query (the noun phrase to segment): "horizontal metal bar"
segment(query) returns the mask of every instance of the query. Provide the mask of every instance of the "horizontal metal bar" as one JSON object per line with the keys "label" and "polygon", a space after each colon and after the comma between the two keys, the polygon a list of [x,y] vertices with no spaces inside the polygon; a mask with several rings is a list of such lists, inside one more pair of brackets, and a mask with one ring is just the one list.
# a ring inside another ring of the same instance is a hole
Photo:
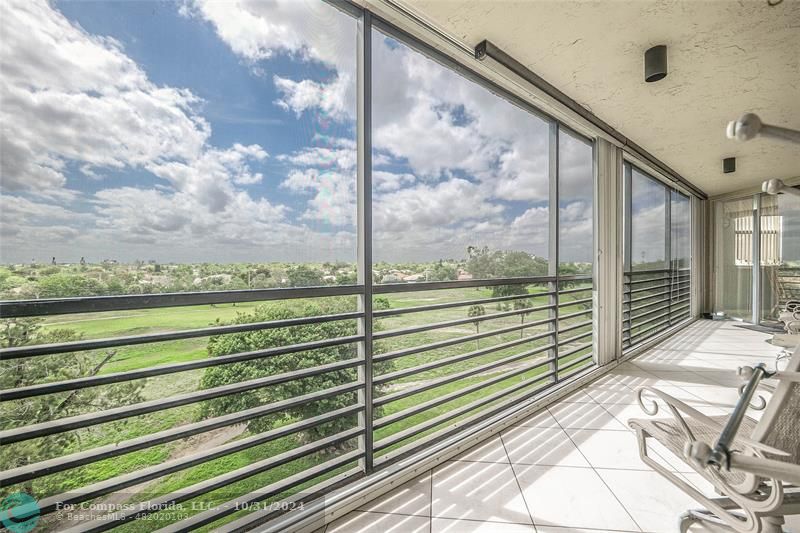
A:
{"label": "horizontal metal bar", "polygon": [[555,319],[551,319],[540,320],[493,330],[485,332],[452,338],[410,348],[374,355],[373,360],[377,362],[394,359],[410,355],[447,347],[472,341],[503,334],[513,332],[554,322]]}
{"label": "horizontal metal bar", "polygon": [[666,290],[655,294],[633,298],[624,303],[628,304],[632,304],[643,301],[652,300],[650,299],[665,297],[662,299],[666,299],[670,295],[670,291]]}
{"label": "horizontal metal bar", "polygon": [[643,326],[656,322],[660,319],[669,317],[669,311],[643,321],[638,322],[634,321],[632,324],[632,328],[640,328]]}
{"label": "horizontal metal bar", "polygon": [[56,420],[0,431],[0,440],[5,444],[13,443],[72,430],[158,411],[256,389],[339,370],[356,367],[365,364],[362,359],[352,359],[305,369],[303,369],[208,389],[196,391],[163,399],[154,400],[97,412],[83,414]]}
{"label": "horizontal metal bar", "polygon": [[563,353],[559,353],[558,359],[562,359],[568,357],[586,349],[591,349],[594,343],[586,343],[582,345]]}
{"label": "horizontal metal bar", "polygon": [[[563,340],[559,340],[558,345],[561,346],[572,343],[584,338],[592,336],[593,332],[589,331]],[[564,332],[559,331],[559,335]]]}
{"label": "horizontal metal bar", "polygon": [[660,281],[665,281],[671,278],[668,276],[663,276],[659,277],[653,278],[634,280],[628,281],[624,284],[631,286]]}
{"label": "horizontal metal bar", "polygon": [[589,291],[593,291],[593,286],[589,285],[589,286],[575,288],[567,289],[560,289],[557,291],[559,295],[566,295],[583,292]]}
{"label": "horizontal metal bar", "polygon": [[654,290],[665,288],[669,288],[671,284],[667,284],[657,285],[637,289],[633,289],[627,292],[631,295]]}
{"label": "horizontal metal bar", "polygon": [[667,304],[669,301],[668,295],[647,304],[644,304],[639,306],[633,307],[625,311],[629,313],[634,313],[643,309],[651,308],[651,307],[659,305]]}
{"label": "horizontal metal bar", "polygon": [[382,284],[373,286],[373,294],[383,294],[411,292],[459,288],[482,287],[489,287],[505,285],[526,285],[544,283],[556,281],[556,276],[536,276],[532,277],[507,278],[455,281],[423,282]]}
{"label": "horizontal metal bar", "polygon": [[632,323],[636,323],[640,318],[648,316],[660,312],[670,307],[668,301],[659,302],[662,306],[651,310],[644,313],[640,313],[635,315],[630,315],[629,319]]}
{"label": "horizontal metal bar", "polygon": [[[375,451],[379,452],[394,445],[418,434],[433,428],[439,425],[510,394],[527,387],[537,382],[555,375],[553,370],[510,387],[503,389],[492,394],[481,398],[463,406],[456,408],[424,422],[393,434],[379,441],[375,442]],[[542,367],[550,362],[546,361],[537,365]],[[527,370],[533,370],[538,367],[534,365]]]}
{"label": "horizontal metal bar", "polygon": [[[259,526],[273,525],[272,520],[276,520],[280,517],[284,517],[287,513],[284,509],[297,509],[299,513],[308,512],[314,505],[325,504],[324,496],[338,489],[349,487],[365,477],[363,470],[360,466],[356,465],[354,467],[327,478],[287,498],[281,498],[281,502],[289,505],[285,507],[281,506],[275,508],[264,506],[237,519],[214,527],[215,533],[244,533],[250,531],[264,531]],[[281,532],[286,530],[281,528]]]}
{"label": "horizontal metal bar", "polygon": [[[511,397],[489,406],[468,418],[459,421],[413,441],[376,458],[375,463],[376,467],[383,468],[416,454],[421,449],[434,446],[451,437],[467,431],[470,427],[481,424],[487,420],[523,402],[532,397],[540,394],[557,384],[554,379],[540,384],[533,389],[516,396]],[[543,377],[553,377],[552,371]]]}
{"label": "horizontal metal bar", "polygon": [[0,472],[0,488],[66,470],[177,440],[276,413],[283,412],[298,406],[352,392],[364,387],[364,382],[354,382],[229,414],[175,427],[155,433],[47,460]]}
{"label": "horizontal metal bar", "polygon": [[537,335],[518,339],[505,343],[497,344],[481,349],[441,359],[428,362],[417,366],[399,370],[385,374],[377,376],[372,380],[375,385],[383,384],[427,371],[463,361],[472,359],[538,340],[549,336],[553,336],[555,332],[549,331]]}
{"label": "horizontal metal bar", "polygon": [[460,301],[401,308],[376,310],[372,313],[376,318],[421,312],[431,311],[459,307],[508,301],[550,296],[556,294],[555,290],[537,293],[529,294],[513,295]]}
{"label": "horizontal metal bar", "polygon": [[291,299],[357,295],[364,292],[363,286],[321,286],[315,287],[264,289],[153,294],[109,296],[97,296],[16,301],[12,300],[0,301],[0,317],[5,318],[83,313],[186,306],[248,302],[283,300]]}
{"label": "horizontal metal bar", "polygon": [[632,342],[638,342],[650,336],[659,330],[663,326],[669,327],[669,320],[657,323],[650,327],[643,329],[631,334],[630,338]]}
{"label": "horizontal metal bar", "polygon": [[129,473],[73,490],[68,493],[50,497],[48,500],[73,503],[90,500],[116,491],[193,467],[201,464],[264,444],[323,424],[344,416],[351,415],[363,410],[364,405],[353,405],[280,427],[242,439],[236,440],[193,454],[160,463],[150,467],[139,469]]}
{"label": "horizontal metal bar", "polygon": [[360,312],[346,313],[242,324],[238,324],[150,334],[68,342],[17,347],[0,349],[0,360],[99,349],[178,340],[226,334],[272,329],[360,318],[364,314]]}
{"label": "horizontal metal bar", "polygon": [[592,303],[593,302],[593,298],[591,297],[587,297],[589,298],[580,299],[567,302],[560,302],[558,305],[559,308],[569,307],[570,306],[588,303]]}
{"label": "horizontal metal bar", "polygon": [[566,333],[583,327],[592,326],[594,321],[589,320],[584,322],[559,328],[559,334]]}
{"label": "horizontal metal bar", "polygon": [[335,338],[267,349],[215,357],[136,370],[105,374],[56,382],[33,385],[14,389],[0,390],[0,401],[7,401],[62,392],[115,383],[223,365],[254,360],[324,348],[354,343],[363,340],[363,336],[355,335]]}
{"label": "horizontal metal bar", "polygon": [[[573,368],[578,365],[577,362],[575,365],[571,364],[559,370],[559,382],[569,380],[595,367],[595,364],[588,365],[570,372],[563,374],[561,373],[566,369]],[[592,357],[593,354],[589,354],[589,358]],[[580,360],[580,362],[584,362],[584,360]]]}
{"label": "horizontal metal bar", "polygon": [[376,430],[395,423],[435,407],[488,387],[539,367],[552,363],[554,360],[549,359],[546,361],[538,362],[531,367],[526,366],[509,371],[500,375],[433,399],[381,418],[374,421],[374,427]]}
{"label": "horizontal metal bar", "polygon": [[588,309],[586,310],[557,316],[559,321],[568,319],[593,313],[593,309]]}
{"label": "horizontal metal bar", "polygon": [[535,312],[546,310],[554,309],[554,305],[548,305],[531,308],[512,310],[478,316],[446,321],[379,332],[373,334],[373,339],[377,340],[404,335],[412,334],[454,326],[497,319],[512,316],[526,315]]}
{"label": "horizontal metal bar", "polygon": [[577,359],[569,362],[569,363],[559,366],[559,374],[584,362],[593,358],[593,353],[589,353]]}
{"label": "horizontal metal bar", "polygon": [[557,277],[557,281],[560,282],[589,281],[593,281],[593,274],[580,274],[566,275],[558,274]]}
{"label": "horizontal metal bar", "polygon": [[229,501],[222,505],[209,509],[159,530],[160,533],[188,533],[196,531],[200,527],[210,524],[222,518],[260,502],[340,468],[358,459],[361,454],[357,451],[351,451],[333,459],[312,467],[274,483]]}
{"label": "horizontal metal bar", "polygon": [[[288,463],[297,459],[325,449],[342,442],[353,439],[363,433],[363,428],[353,428],[280,454],[181,489],[177,492],[170,493],[138,504],[135,510],[103,515],[68,531],[97,532],[111,529],[126,521],[143,517],[158,511],[169,505],[183,502]],[[79,497],[60,500],[50,497],[39,502],[43,514],[50,512],[60,503],[65,505],[85,501]],[[354,451],[340,457],[347,457],[349,462],[364,454],[359,451]],[[306,472],[312,472],[313,468]]]}
{"label": "horizontal metal bar", "polygon": [[425,383],[409,389],[400,391],[376,398],[373,403],[376,406],[384,405],[422,392],[490,370],[545,351],[555,347],[555,344],[544,346],[476,367],[428,381]]}

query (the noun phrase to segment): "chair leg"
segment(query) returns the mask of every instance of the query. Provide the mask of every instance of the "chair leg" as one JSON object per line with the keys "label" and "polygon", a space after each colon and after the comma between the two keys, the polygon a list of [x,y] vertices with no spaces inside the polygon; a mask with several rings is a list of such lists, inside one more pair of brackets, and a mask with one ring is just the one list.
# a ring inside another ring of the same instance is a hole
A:
{"label": "chair leg", "polygon": [[736,531],[731,526],[710,511],[705,509],[695,509],[693,510],[688,510],[679,517],[679,529],[680,533],[687,533],[692,525],[699,523],[713,524],[714,528],[710,531]]}
{"label": "chair leg", "polygon": [[763,527],[762,532],[765,533],[783,533],[783,527],[782,527],[785,523],[784,516],[772,516],[770,517],[763,517],[762,520]]}

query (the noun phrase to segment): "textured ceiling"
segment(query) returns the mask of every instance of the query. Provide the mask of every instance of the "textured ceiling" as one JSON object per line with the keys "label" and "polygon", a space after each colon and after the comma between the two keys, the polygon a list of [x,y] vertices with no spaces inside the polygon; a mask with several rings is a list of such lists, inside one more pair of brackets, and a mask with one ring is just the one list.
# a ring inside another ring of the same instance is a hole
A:
{"label": "textured ceiling", "polygon": [[[742,144],[725,138],[725,124],[747,111],[758,113],[764,122],[800,129],[800,0],[786,0],[772,8],[766,0],[612,1],[405,0],[418,12],[435,24],[471,46],[488,39],[632,139],[712,196],[753,186],[768,178],[787,178],[800,176],[800,146],[759,138]],[[643,82],[643,56],[646,49],[659,43],[668,45],[669,76],[655,84]],[[722,158],[736,156],[738,168],[734,174],[722,174]]]}

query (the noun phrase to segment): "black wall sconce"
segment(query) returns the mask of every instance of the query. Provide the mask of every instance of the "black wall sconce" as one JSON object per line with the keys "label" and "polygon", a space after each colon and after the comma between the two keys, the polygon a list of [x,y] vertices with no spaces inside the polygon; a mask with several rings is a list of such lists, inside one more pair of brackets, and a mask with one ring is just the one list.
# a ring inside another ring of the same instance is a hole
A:
{"label": "black wall sconce", "polygon": [[645,53],[645,81],[649,83],[658,81],[666,77],[668,72],[667,53],[667,49],[666,45],[658,45],[648,49]]}

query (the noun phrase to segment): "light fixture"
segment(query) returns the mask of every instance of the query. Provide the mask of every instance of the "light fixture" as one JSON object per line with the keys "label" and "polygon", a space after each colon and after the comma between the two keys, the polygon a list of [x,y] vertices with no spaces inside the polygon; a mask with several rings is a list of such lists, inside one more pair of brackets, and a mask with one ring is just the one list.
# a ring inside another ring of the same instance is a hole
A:
{"label": "light fixture", "polygon": [[770,195],[785,194],[790,194],[800,196],[800,189],[788,186],[780,179],[770,179],[762,183],[762,192]]}
{"label": "light fixture", "polygon": [[648,49],[645,53],[645,81],[649,83],[655,82],[665,78],[668,72],[667,55],[667,49],[666,45],[658,45]]}
{"label": "light fixture", "polygon": [[782,127],[764,124],[758,116],[752,113],[745,113],[739,120],[729,122],[727,129],[727,138],[742,141],[748,141],[758,136],[762,136],[777,139],[785,140],[796,143],[800,143],[800,131]]}
{"label": "light fixture", "polygon": [[735,172],[736,168],[736,157],[723,158],[723,173],[731,173]]}

